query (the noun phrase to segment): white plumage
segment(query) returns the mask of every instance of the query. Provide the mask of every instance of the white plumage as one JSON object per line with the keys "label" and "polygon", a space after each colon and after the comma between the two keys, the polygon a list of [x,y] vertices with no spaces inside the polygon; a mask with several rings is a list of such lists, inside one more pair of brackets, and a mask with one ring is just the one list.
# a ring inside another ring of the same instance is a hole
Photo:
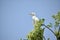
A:
{"label": "white plumage", "polygon": [[39,20],[36,16],[32,16],[32,19],[36,21],[40,21]]}
{"label": "white plumage", "polygon": [[39,20],[37,16],[36,18],[35,12],[33,12],[29,15],[32,15],[33,24],[36,24]]}

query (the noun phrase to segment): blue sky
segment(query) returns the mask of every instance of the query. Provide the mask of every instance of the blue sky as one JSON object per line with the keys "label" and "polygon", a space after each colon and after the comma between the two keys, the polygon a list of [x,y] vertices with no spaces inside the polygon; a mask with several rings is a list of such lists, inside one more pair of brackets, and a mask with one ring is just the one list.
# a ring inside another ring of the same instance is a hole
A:
{"label": "blue sky", "polygon": [[[0,40],[19,40],[19,38],[24,38],[22,39],[26,38],[26,35],[33,29],[32,20],[31,16],[27,15],[33,11],[36,12],[37,17],[40,18],[45,18],[45,22],[43,22],[47,25],[49,22],[53,22],[51,15],[52,17],[52,15],[58,13],[56,12],[60,11],[60,0],[0,0]],[[47,29],[46,28],[44,33],[46,34],[44,34],[47,38],[50,37],[51,39],[52,40],[56,40],[56,39],[52,33]],[[53,27],[52,30],[54,30]]]}

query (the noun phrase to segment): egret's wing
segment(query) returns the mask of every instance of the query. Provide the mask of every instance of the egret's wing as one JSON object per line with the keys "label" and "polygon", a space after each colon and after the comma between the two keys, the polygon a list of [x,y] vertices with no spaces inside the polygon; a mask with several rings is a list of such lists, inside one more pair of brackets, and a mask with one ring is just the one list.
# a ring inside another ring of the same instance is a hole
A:
{"label": "egret's wing", "polygon": [[39,21],[39,20],[36,16],[35,21]]}

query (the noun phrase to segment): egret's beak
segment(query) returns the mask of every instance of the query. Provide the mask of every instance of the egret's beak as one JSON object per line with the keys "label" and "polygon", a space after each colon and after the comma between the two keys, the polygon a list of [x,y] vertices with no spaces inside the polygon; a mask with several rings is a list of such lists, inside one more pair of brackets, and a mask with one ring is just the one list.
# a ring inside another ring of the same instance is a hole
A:
{"label": "egret's beak", "polygon": [[32,14],[28,14],[31,15],[32,17]]}

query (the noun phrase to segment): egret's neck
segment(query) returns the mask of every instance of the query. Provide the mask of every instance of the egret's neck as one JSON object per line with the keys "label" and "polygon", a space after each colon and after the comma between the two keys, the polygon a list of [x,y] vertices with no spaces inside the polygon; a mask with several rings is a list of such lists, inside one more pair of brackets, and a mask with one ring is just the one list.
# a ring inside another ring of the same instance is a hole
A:
{"label": "egret's neck", "polygon": [[34,16],[31,17],[34,17],[35,16],[36,18],[35,14]]}
{"label": "egret's neck", "polygon": [[36,15],[32,16],[32,18],[37,16],[34,16]]}

